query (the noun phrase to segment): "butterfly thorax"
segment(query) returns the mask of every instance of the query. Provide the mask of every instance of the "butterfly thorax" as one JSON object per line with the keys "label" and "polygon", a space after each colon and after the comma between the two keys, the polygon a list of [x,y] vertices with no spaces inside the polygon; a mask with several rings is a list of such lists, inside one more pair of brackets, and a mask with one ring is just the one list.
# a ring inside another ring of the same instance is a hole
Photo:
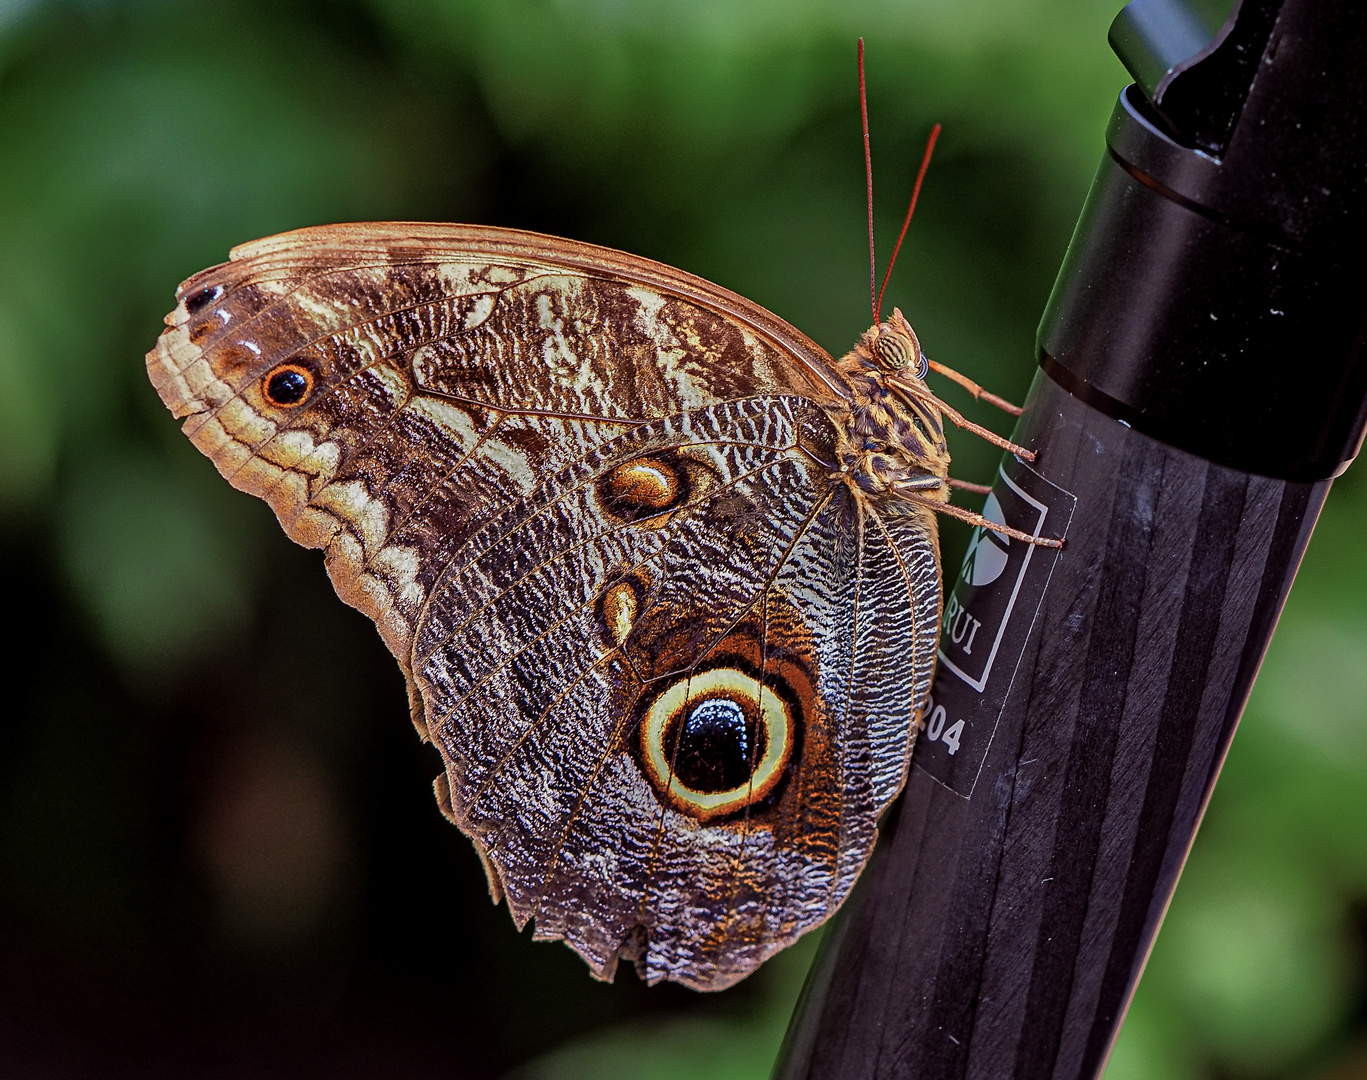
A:
{"label": "butterfly thorax", "polygon": [[925,497],[948,499],[948,454],[940,411],[932,404],[935,399],[923,381],[927,366],[914,333],[898,310],[891,320],[873,325],[837,364],[850,393],[847,403],[831,413],[841,433],[837,449],[842,474],[855,491],[876,500],[897,499],[912,493]]}

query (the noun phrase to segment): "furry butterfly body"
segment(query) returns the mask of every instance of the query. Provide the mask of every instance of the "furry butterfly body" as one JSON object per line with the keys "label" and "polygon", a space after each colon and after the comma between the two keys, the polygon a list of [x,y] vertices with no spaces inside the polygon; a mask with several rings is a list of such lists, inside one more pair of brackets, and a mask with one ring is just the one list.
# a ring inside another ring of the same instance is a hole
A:
{"label": "furry butterfly body", "polygon": [[443,754],[437,801],[480,851],[492,893],[541,938],[564,939],[605,979],[628,957],[649,981],[669,978],[703,990],[727,986],[828,917],[846,897],[875,842],[878,818],[901,789],[933,667],[942,600],[935,509],[947,506],[947,463],[940,405],[923,385],[926,363],[901,313],[871,328],[839,362],[768,311],[697,277],[625,253],[527,233],[468,225],[349,224],[296,231],[235,248],[229,262],[189,279],[147,364],[151,380],[190,438],[234,486],[267,500],[292,540],[322,549],[338,595],[373,618],[408,679],[413,723]]}

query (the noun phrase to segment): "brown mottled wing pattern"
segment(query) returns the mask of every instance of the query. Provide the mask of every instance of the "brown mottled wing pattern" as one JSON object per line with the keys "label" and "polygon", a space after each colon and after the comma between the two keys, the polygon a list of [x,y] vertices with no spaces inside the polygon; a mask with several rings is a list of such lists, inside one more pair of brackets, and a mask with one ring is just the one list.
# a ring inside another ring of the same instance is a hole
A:
{"label": "brown mottled wing pattern", "polygon": [[[605,978],[625,954],[653,981],[665,977],[708,990],[728,985],[826,918],[844,898],[872,848],[878,816],[900,789],[933,664],[941,593],[934,521],[926,511],[878,515],[831,475],[843,383],[820,348],[765,310],[700,279],[626,254],[536,235],[475,227],[392,224],[306,229],[235,249],[230,262],[190,279],[147,366],[153,382],[192,439],[236,487],[266,499],[293,540],[322,549],[339,596],[371,616],[411,682],[415,721],[442,751],[448,769],[436,786],[444,810],[472,839],[519,926],[534,918],[538,937],[565,939]],[[303,396],[296,402],[273,395],[271,376],[287,369]]]}

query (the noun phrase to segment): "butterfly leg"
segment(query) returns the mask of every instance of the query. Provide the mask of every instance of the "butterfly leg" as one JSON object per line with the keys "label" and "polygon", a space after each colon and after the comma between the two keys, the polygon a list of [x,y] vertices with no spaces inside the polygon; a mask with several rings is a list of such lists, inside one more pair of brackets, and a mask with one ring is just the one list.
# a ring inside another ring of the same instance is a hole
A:
{"label": "butterfly leg", "polygon": [[970,392],[975,398],[986,401],[1013,416],[1020,416],[1023,412],[1022,408],[986,390],[971,379],[946,366],[926,357],[927,362],[932,370],[948,378]]}
{"label": "butterfly leg", "polygon": [[938,410],[953,423],[962,429],[977,435],[992,444],[1007,450],[1028,462],[1034,462],[1037,457],[1034,453],[1012,442],[984,427],[968,420],[929,391],[920,386],[892,375],[887,377],[887,382]]}
{"label": "butterfly leg", "polygon": [[990,485],[980,484],[973,482],[950,478],[946,481],[950,487],[955,489],[964,490],[973,493],[985,495],[990,493],[992,489]]}
{"label": "butterfly leg", "polygon": [[982,515],[950,503],[906,492],[901,496],[909,501],[975,526],[988,529],[1005,536],[1037,546],[1056,548],[1061,548],[1065,545],[1062,539],[1038,537],[988,519]]}

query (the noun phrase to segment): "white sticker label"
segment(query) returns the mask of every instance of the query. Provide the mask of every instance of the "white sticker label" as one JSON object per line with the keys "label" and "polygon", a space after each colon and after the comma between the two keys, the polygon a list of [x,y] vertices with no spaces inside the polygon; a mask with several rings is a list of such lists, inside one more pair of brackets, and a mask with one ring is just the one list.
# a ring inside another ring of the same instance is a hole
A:
{"label": "white sticker label", "polygon": [[[972,537],[956,584],[945,602],[937,672],[931,695],[919,722],[920,730],[913,763],[965,798],[971,796],[1059,551],[1008,538],[987,528],[976,528]],[[1063,537],[1077,499],[1009,455],[999,470],[997,482],[982,511],[986,518],[1036,536]]]}

